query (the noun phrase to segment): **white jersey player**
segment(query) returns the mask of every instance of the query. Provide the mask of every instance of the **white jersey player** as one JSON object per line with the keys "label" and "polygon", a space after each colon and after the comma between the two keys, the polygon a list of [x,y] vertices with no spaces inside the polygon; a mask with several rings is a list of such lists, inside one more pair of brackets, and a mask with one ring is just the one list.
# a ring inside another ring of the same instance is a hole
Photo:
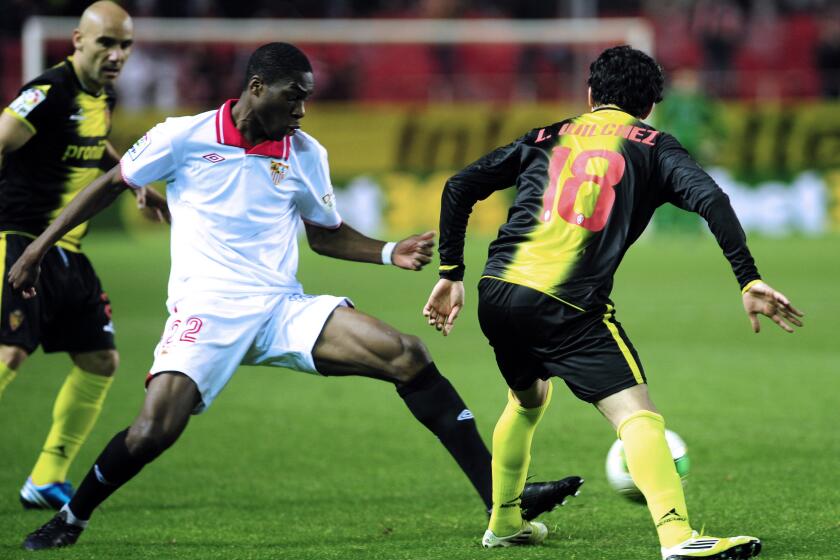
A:
{"label": "white jersey player", "polygon": [[[189,117],[171,118],[149,131],[124,155],[120,163],[122,181],[137,188],[158,180],[167,180],[167,200],[172,219],[170,273],[168,306],[170,316],[156,351],[151,374],[168,371],[183,372],[195,382],[201,394],[200,408],[208,407],[240,364],[282,366],[315,373],[311,350],[326,321],[336,307],[350,304],[347,299],[330,296],[304,296],[296,275],[298,262],[297,229],[300,218],[314,228],[338,229],[342,226],[329,176],[326,151],[313,137],[299,131],[278,141],[267,140],[253,147],[234,125],[232,110],[237,100],[228,100],[219,109]],[[425,239],[419,246],[424,251],[431,241]],[[429,259],[421,251],[417,259]]]}
{"label": "white jersey player", "polygon": [[[208,408],[241,363],[280,366],[326,375],[363,375],[393,382],[408,408],[448,449],[489,508],[492,502],[490,455],[476,430],[474,417],[447,379],[440,374],[422,342],[354,309],[347,298],[305,295],[296,279],[297,259],[296,229],[300,219],[304,221],[309,244],[317,253],[343,259],[395,265],[417,271],[431,260],[433,231],[391,244],[367,238],[342,222],[336,207],[324,147],[299,129],[306,98],[313,92],[314,82],[309,61],[294,45],[273,42],[256,49],[248,63],[245,88],[238,100],[230,100],[216,110],[190,117],[170,119],[152,129],[125,154],[119,165],[82,191],[42,235],[30,245],[8,273],[13,288],[36,297],[38,265],[47,249],[66,231],[104,208],[123,191],[162,179],[167,182],[167,200],[172,223],[168,319],[156,350],[143,407],[134,424],[114,436],[88,473],[72,500],[48,523],[25,538],[24,547],[32,550],[73,545],[96,507],[179,438],[191,414]],[[577,490],[583,480],[573,476],[560,481],[528,485],[521,505],[529,518],[551,509]]]}

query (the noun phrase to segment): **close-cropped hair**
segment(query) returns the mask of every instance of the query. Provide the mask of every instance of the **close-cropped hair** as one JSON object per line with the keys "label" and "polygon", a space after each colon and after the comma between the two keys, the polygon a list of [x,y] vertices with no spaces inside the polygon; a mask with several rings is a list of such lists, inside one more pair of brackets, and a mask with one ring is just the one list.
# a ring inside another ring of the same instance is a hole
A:
{"label": "close-cropped hair", "polygon": [[296,73],[313,71],[311,65],[305,54],[295,46],[289,43],[273,42],[261,46],[254,51],[249,59],[246,70],[244,87],[247,88],[248,83],[253,76],[257,75],[267,84],[272,84],[282,79],[287,78]]}
{"label": "close-cropped hair", "polygon": [[588,82],[592,92],[592,98],[595,105],[615,105],[634,116],[641,119],[654,104],[662,101],[664,78],[662,70],[654,59],[641,51],[625,45],[606,49],[590,66],[590,75]]}

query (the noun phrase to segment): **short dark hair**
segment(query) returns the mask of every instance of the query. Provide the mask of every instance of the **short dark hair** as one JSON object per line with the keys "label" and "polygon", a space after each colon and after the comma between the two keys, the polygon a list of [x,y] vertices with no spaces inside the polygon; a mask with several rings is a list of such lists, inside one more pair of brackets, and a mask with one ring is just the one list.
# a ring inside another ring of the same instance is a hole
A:
{"label": "short dark hair", "polygon": [[252,53],[247,64],[244,87],[247,88],[250,80],[254,75],[258,76],[267,84],[272,84],[297,72],[311,72],[312,68],[308,59],[302,51],[292,44],[279,42],[273,42],[261,46]]}
{"label": "short dark hair", "polygon": [[662,96],[664,79],[662,69],[651,56],[626,45],[606,49],[590,66],[590,76],[587,83],[591,88],[593,102],[597,105],[613,104],[641,119],[653,104],[662,101]]}

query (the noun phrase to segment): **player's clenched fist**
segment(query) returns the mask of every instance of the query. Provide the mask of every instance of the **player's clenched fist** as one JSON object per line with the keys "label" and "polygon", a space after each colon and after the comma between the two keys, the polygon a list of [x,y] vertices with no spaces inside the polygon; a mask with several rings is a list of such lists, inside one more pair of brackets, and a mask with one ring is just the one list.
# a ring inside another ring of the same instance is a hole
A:
{"label": "player's clenched fist", "polygon": [[435,231],[429,231],[422,234],[409,237],[397,243],[392,254],[392,263],[401,268],[411,270],[420,270],[431,261],[433,253]]}

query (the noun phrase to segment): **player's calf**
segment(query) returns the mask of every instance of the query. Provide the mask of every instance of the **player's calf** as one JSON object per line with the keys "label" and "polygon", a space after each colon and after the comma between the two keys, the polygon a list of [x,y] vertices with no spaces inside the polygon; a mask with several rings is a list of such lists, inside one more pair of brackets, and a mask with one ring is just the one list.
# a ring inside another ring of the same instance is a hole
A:
{"label": "player's calf", "polygon": [[153,461],[167,449],[173,445],[181,433],[182,429],[175,430],[170,427],[168,428],[159,421],[145,419],[141,417],[136,420],[129,429],[125,438],[125,446],[131,456],[146,463]]}
{"label": "player's calf", "polygon": [[416,336],[397,333],[395,337],[393,349],[387,360],[387,376],[399,387],[408,383],[416,378],[432,363],[432,359],[424,343]]}
{"label": "player's calf", "polygon": [[22,348],[15,346],[0,344],[0,362],[12,370],[17,371],[25,360],[28,358],[29,354]]}

